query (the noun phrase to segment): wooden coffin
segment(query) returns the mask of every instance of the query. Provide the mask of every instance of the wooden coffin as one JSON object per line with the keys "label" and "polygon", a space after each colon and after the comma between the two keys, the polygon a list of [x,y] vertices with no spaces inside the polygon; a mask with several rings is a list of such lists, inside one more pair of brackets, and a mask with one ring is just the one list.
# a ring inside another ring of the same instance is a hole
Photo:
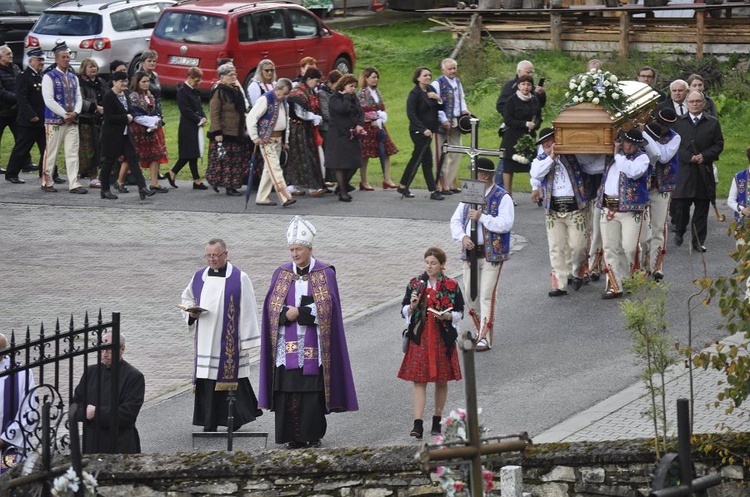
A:
{"label": "wooden coffin", "polygon": [[657,106],[659,94],[643,83],[632,81],[625,81],[620,83],[627,98],[624,110],[613,115],[609,114],[602,106],[587,102],[581,103],[564,109],[553,122],[555,130],[555,153],[576,154],[612,154],[614,142],[620,130],[628,131],[636,125],[648,122],[652,110]]}

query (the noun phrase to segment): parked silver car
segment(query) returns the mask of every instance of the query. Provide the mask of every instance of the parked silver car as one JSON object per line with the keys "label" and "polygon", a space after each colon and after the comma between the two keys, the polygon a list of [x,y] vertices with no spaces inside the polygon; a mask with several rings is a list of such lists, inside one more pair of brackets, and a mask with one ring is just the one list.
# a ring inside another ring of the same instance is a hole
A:
{"label": "parked silver car", "polygon": [[[64,41],[71,51],[71,67],[77,71],[82,60],[86,58],[93,58],[100,67],[100,73],[107,74],[111,60],[122,60],[129,64],[132,73],[138,63],[138,58],[142,52],[148,49],[151,33],[162,10],[177,2],[170,0],[75,0],[66,1],[44,11],[26,37],[25,48],[39,47],[45,52],[47,65],[55,61],[52,50],[59,42]],[[24,68],[28,61],[24,55]]]}

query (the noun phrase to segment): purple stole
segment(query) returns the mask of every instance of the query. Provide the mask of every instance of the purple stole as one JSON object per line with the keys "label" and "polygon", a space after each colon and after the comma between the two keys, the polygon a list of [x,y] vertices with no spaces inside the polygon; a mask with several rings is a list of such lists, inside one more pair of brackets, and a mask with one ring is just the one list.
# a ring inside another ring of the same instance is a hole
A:
{"label": "purple stole", "polygon": [[[306,328],[303,351],[299,351],[298,323],[295,321],[285,325],[285,353],[286,369],[300,369],[300,357],[303,361],[303,375],[315,375],[319,374],[318,359],[319,356],[316,325],[308,325]],[[285,301],[285,305],[290,306],[296,306],[296,285],[291,283]]]}
{"label": "purple stole", "polygon": [[3,406],[8,406],[3,408],[2,413],[2,425],[0,431],[0,433],[4,433],[7,428],[13,421],[20,405],[20,400],[19,383],[16,379],[16,374],[12,374],[4,378],[5,385],[3,399]]}
{"label": "purple stole", "polygon": [[[235,390],[238,381],[239,353],[239,319],[241,308],[241,271],[237,268],[231,265],[231,274],[224,278],[225,282],[222,332],[221,343],[221,353],[218,371],[216,390]],[[210,277],[204,268],[197,271],[193,278],[193,294],[196,299],[197,305],[201,304],[200,300],[203,286],[203,273],[206,272],[206,278]],[[200,319],[196,323],[195,346],[197,351],[197,339]],[[197,368],[197,352],[194,360],[194,372]]]}

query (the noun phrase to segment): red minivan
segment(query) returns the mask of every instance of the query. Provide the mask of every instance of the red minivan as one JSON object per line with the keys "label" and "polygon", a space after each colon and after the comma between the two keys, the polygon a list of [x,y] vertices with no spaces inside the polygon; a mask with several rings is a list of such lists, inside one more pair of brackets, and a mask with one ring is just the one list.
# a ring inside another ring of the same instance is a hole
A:
{"label": "red minivan", "polygon": [[259,62],[268,58],[275,62],[278,77],[295,78],[298,74],[298,63],[304,57],[313,56],[324,75],[334,68],[344,73],[352,73],[356,59],[352,39],[332,30],[310,11],[296,4],[275,1],[248,3],[244,0],[189,0],[164,10],[155,26],[149,46],[158,53],[157,71],[162,86],[168,90],[185,81],[188,68],[194,66],[200,67],[205,75],[199,89],[208,90],[217,79],[216,70],[221,59],[232,59],[237,69],[238,78],[246,88]]}

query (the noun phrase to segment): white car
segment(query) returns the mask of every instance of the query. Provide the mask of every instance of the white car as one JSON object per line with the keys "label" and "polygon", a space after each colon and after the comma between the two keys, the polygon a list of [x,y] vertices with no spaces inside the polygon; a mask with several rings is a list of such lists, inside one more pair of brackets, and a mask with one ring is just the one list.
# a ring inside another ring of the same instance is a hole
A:
{"label": "white car", "polygon": [[[64,40],[71,52],[71,66],[77,73],[82,59],[91,58],[96,61],[100,69],[100,74],[108,74],[110,61],[121,60],[128,63],[131,75],[139,64],[140,53],[148,49],[151,33],[162,10],[177,2],[170,0],[75,0],[66,1],[44,11],[26,37],[25,42],[26,51],[33,47],[40,47],[45,53],[47,66],[54,62],[53,48]],[[27,67],[28,59],[24,54],[23,67]]]}

